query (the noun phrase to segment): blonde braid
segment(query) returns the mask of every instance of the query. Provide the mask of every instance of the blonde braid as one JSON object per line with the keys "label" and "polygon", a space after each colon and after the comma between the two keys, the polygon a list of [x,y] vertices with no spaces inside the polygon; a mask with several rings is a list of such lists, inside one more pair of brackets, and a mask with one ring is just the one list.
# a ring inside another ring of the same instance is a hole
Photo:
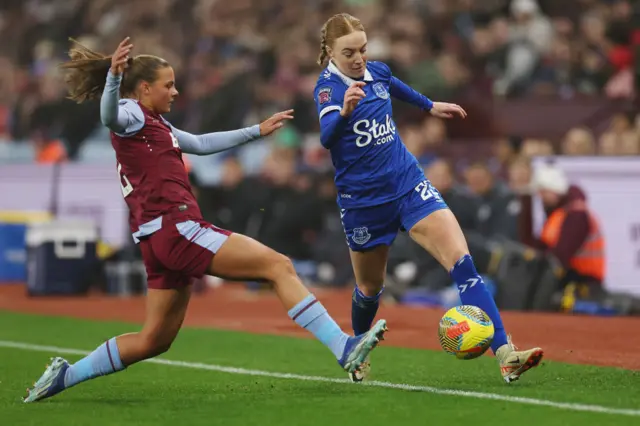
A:
{"label": "blonde braid", "polygon": [[320,43],[321,50],[317,61],[318,65],[323,66],[325,62],[328,55],[327,50],[327,43],[326,39],[327,25],[325,24],[322,29],[321,32],[321,45]]}

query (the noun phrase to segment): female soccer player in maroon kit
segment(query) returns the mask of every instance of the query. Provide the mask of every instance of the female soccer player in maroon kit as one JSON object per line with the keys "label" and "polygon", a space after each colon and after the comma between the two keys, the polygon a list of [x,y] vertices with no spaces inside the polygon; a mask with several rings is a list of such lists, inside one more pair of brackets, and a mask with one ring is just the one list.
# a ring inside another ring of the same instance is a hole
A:
{"label": "female soccer player in maroon kit", "polygon": [[71,99],[81,102],[90,99],[101,98],[101,122],[109,128],[117,162],[117,171],[124,199],[129,208],[132,237],[140,246],[148,277],[147,308],[146,320],[140,332],[121,335],[108,340],[88,356],[72,365],[61,357],[55,357],[23,401],[30,402],[47,398],[86,380],[120,371],[137,362],[154,357],[168,350],[181,327],[191,294],[190,279],[208,274],[233,279],[263,280],[271,283],[291,318],[302,327],[307,329],[332,351],[342,368],[349,372],[356,372],[386,331],[386,322],[382,319],[366,333],[353,338],[342,331],[319,301],[303,285],[288,258],[248,237],[220,229],[204,221],[191,189],[181,152],[205,155],[228,149],[273,133],[292,117],[293,110],[277,113],[258,125],[234,131],[195,135],[174,128],[161,114],[169,112],[177,93],[173,68],[164,60],[152,55],[129,56],[133,46],[126,37],[111,57],[98,54],[78,44],[70,53],[71,60],[61,66],[68,71],[67,81]]}

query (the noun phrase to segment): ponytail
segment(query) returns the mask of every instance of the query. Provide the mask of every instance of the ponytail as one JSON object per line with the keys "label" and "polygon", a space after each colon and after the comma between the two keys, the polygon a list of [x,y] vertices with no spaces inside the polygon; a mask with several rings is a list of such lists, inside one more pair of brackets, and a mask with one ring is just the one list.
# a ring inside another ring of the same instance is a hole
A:
{"label": "ponytail", "polygon": [[[69,39],[78,46],[71,49],[69,53],[71,60],[60,65],[61,68],[68,70],[65,80],[67,84],[69,94],[68,98],[82,104],[85,100],[99,99],[104,91],[107,75],[111,66],[111,57],[95,52],[73,39]],[[122,80],[120,88],[121,95],[126,96],[133,95],[140,81],[145,81],[152,83],[156,80],[158,70],[170,66],[167,61],[157,56],[142,54],[128,59],[126,70],[122,75]]]}
{"label": "ponytail", "polygon": [[111,66],[111,56],[109,56],[95,52],[71,38],[69,40],[73,42],[76,46],[69,51],[69,56],[71,60],[59,65],[63,69],[68,70],[65,76],[65,82],[67,85],[69,94],[68,99],[81,103],[87,100],[98,99],[100,98],[105,87],[107,74]]}

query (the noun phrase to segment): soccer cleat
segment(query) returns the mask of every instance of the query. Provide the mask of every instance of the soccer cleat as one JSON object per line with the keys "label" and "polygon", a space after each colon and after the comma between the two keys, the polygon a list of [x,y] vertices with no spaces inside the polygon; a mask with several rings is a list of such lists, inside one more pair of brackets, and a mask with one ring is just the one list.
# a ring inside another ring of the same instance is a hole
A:
{"label": "soccer cleat", "polygon": [[342,357],[337,362],[350,374],[361,370],[371,351],[377,346],[380,341],[384,339],[384,333],[387,331],[386,320],[379,320],[369,331],[358,336],[348,338]]}
{"label": "soccer cleat", "polygon": [[519,379],[523,373],[537,366],[543,357],[543,350],[538,347],[524,351],[518,351],[511,341],[510,335],[508,338],[508,344],[503,346],[495,353],[499,361],[502,375],[506,383],[510,383]]}
{"label": "soccer cleat", "polygon": [[361,365],[359,369],[351,373],[348,373],[349,377],[352,382],[361,382],[367,379],[370,373],[371,368],[370,361],[370,356],[366,356],[365,361]]}
{"label": "soccer cleat", "polygon": [[24,403],[33,402],[48,398],[55,395],[65,389],[64,380],[66,371],[69,367],[68,361],[60,357],[56,357],[51,359],[51,363],[47,366],[45,371],[40,378],[31,389],[27,389],[27,395],[23,400]]}

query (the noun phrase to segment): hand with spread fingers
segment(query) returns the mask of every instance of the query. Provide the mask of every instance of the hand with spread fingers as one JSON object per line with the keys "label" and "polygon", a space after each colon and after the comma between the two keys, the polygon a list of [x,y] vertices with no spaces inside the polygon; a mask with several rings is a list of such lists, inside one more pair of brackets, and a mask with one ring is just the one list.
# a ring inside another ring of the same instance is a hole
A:
{"label": "hand with spread fingers", "polygon": [[271,134],[280,128],[284,126],[286,120],[290,120],[294,118],[293,115],[294,109],[283,111],[275,114],[260,124],[260,136],[267,136]]}

